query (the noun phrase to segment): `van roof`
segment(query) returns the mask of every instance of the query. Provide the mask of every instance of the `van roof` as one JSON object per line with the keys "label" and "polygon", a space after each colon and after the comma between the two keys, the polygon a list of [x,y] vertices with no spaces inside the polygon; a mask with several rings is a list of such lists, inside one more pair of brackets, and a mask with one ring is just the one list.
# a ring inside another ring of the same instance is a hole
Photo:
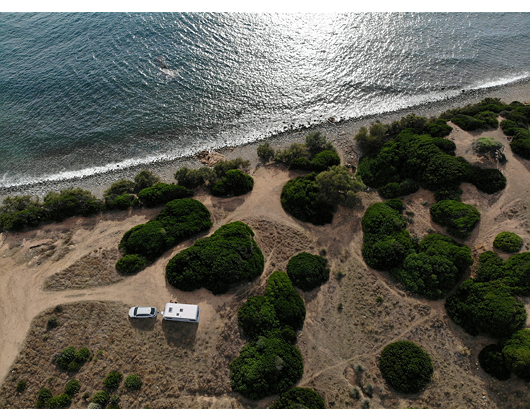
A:
{"label": "van roof", "polygon": [[177,318],[193,319],[197,318],[199,308],[198,305],[194,305],[173,303],[166,303],[164,313],[164,318],[172,318],[179,319]]}

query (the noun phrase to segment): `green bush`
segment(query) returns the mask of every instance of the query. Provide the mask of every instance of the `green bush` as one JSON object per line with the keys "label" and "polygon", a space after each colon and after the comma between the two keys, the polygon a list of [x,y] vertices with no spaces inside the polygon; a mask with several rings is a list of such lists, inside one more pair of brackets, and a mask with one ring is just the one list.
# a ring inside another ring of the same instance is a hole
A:
{"label": "green bush", "polygon": [[78,189],[71,187],[59,192],[50,191],[44,198],[44,208],[47,210],[49,218],[55,221],[61,221],[69,217],[76,216],[87,216],[101,211],[102,207],[102,201],[93,196],[91,192],[77,188]]}
{"label": "green bush", "polygon": [[257,149],[257,154],[260,159],[266,163],[273,159],[275,154],[274,150],[267,141],[266,143],[259,145]]}
{"label": "green bush", "polygon": [[103,382],[105,387],[109,389],[114,389],[118,387],[121,382],[123,378],[123,374],[117,371],[110,371],[106,377]]}
{"label": "green bush", "polygon": [[202,167],[196,170],[183,167],[176,172],[174,176],[178,183],[178,185],[185,187],[191,190],[196,188],[206,183],[209,185],[213,185],[216,181],[217,177],[213,169],[206,167]]}
{"label": "green bush", "polygon": [[324,151],[330,151],[335,152],[335,148],[333,147],[331,143],[327,142],[326,136],[321,133],[322,132],[316,131],[318,132],[312,132],[307,135],[305,141],[305,146],[307,149],[311,158],[313,158],[320,153]]}
{"label": "green bush", "polygon": [[495,238],[493,244],[494,247],[508,253],[512,253],[517,252],[522,248],[523,242],[520,236],[514,233],[505,231],[498,234]]}
{"label": "green bush", "polygon": [[451,121],[462,129],[466,131],[472,131],[480,129],[487,129],[489,126],[488,122],[481,119],[475,118],[471,116],[467,115],[458,114],[451,119]]}
{"label": "green bush", "polygon": [[325,150],[315,155],[311,161],[311,169],[317,172],[322,172],[333,166],[339,166],[341,162],[339,156],[336,152],[329,150]]}
{"label": "green bush", "polygon": [[134,207],[138,205],[138,200],[136,196],[132,194],[121,194],[123,195],[116,196],[112,199],[107,202],[107,207],[110,209],[126,210],[130,208],[130,207]]}
{"label": "green bush", "polygon": [[21,392],[25,391],[27,388],[27,381],[23,380],[21,380],[17,383],[16,387],[16,391],[20,393]]}
{"label": "green bush", "polygon": [[530,252],[524,252],[512,256],[503,264],[503,279],[504,283],[513,288],[513,292],[518,295],[525,296],[530,296]]}
{"label": "green bush", "polygon": [[527,137],[521,137],[514,140],[510,143],[510,146],[513,152],[514,153],[526,159],[530,159],[530,132],[529,132]]}
{"label": "green bush", "polygon": [[434,195],[435,199],[437,202],[445,200],[460,201],[461,201],[461,195],[463,194],[463,190],[459,187],[448,187],[448,188],[436,191]]}
{"label": "green bush", "polygon": [[224,161],[220,161],[214,165],[213,169],[218,179],[223,178],[229,170],[238,170],[247,169],[250,165],[250,161],[240,158],[236,158],[236,159]]}
{"label": "green bush", "polygon": [[464,239],[470,236],[473,230],[480,220],[480,213],[474,206],[451,200],[442,200],[432,206],[430,210],[431,216],[433,221],[438,224],[446,227],[448,233],[456,237]]}
{"label": "green bush", "polygon": [[504,263],[503,259],[499,255],[493,251],[487,251],[479,254],[479,262],[476,275],[476,280],[482,282],[486,282],[495,280],[503,278],[504,268],[503,270]]}
{"label": "green bush", "polygon": [[69,405],[71,404],[71,397],[68,395],[63,393],[57,396],[52,397],[48,399],[47,400],[45,404],[46,408],[51,409],[61,409],[65,408]]}
{"label": "green bush", "polygon": [[390,138],[386,135],[389,127],[379,122],[371,123],[369,130],[364,126],[360,128],[359,132],[355,135],[354,139],[359,145],[362,150],[365,154],[373,154],[380,150],[383,146]]}
{"label": "green bush", "polygon": [[400,282],[404,289],[431,299],[439,299],[445,296],[459,281],[467,268],[474,262],[469,247],[460,245],[447,236],[436,234],[429,234],[418,244],[417,251],[411,251],[404,260],[402,265],[390,271],[394,278]]}
{"label": "green bush", "polygon": [[[432,140],[435,145],[441,150],[445,153],[452,156],[455,156],[456,146],[456,144],[451,140],[434,136]],[[452,128],[450,127],[446,123],[447,127]]]}
{"label": "green bush", "polygon": [[482,154],[491,154],[502,149],[504,147],[502,143],[498,141],[491,137],[480,137],[476,142],[475,147],[477,151]]}
{"label": "green bush", "polygon": [[[119,248],[126,254],[136,255],[149,261],[153,261],[169,248],[186,239],[209,228],[212,224],[209,211],[201,202],[193,199],[179,199],[169,202],[156,218],[144,224],[135,226],[123,235]],[[131,258],[119,263],[118,270],[131,270],[141,266],[142,260]]]}
{"label": "green bush", "polygon": [[38,394],[37,399],[35,406],[37,408],[43,408],[46,406],[46,402],[53,396],[51,390],[47,388],[44,387],[40,389]]}
{"label": "green bush", "polygon": [[355,206],[359,200],[356,195],[356,193],[365,189],[365,186],[360,177],[349,173],[348,168],[341,166],[333,166],[328,169],[319,173],[315,178],[316,185],[318,189],[318,201],[330,206],[334,211],[338,205],[342,205],[351,208]]}
{"label": "green bush", "polygon": [[379,362],[379,368],[383,377],[390,386],[400,392],[407,393],[415,393],[420,391],[430,382],[433,372],[433,365],[430,357],[420,346],[408,341],[397,341],[386,346],[382,351]]}
{"label": "green bush", "polygon": [[124,275],[130,275],[135,274],[140,271],[144,269],[147,265],[147,260],[139,255],[133,254],[128,254],[121,258],[117,261],[115,267],[118,272]]}
{"label": "green bush", "polygon": [[502,351],[502,353],[506,361],[506,364],[509,370],[514,373],[519,377],[526,380],[530,380],[530,330],[526,329],[521,329],[520,331],[516,331],[504,344]]}
{"label": "green bush", "polygon": [[270,331],[279,328],[280,324],[273,305],[269,299],[264,296],[250,296],[238,311],[238,324],[243,330],[246,336],[252,339],[256,339]]}
{"label": "green bush", "polygon": [[149,188],[161,182],[160,178],[147,170],[143,170],[137,174],[134,179],[134,183],[135,183],[133,192],[137,193],[144,189]]}
{"label": "green bush", "polygon": [[433,122],[427,124],[425,128],[425,132],[431,136],[439,138],[444,137],[450,134],[453,128],[447,124],[445,120],[441,119],[438,119]]}
{"label": "green bush", "polygon": [[301,176],[290,180],[284,185],[281,195],[281,203],[284,210],[289,214],[299,220],[312,223],[316,225],[321,225],[331,223],[333,216],[333,209],[331,205],[324,202],[320,194],[320,189],[315,180],[317,175],[313,173],[306,176]]}
{"label": "green bush", "polygon": [[418,191],[420,187],[418,183],[410,179],[406,179],[401,182],[391,182],[385,185],[380,188],[380,192],[383,197],[392,199],[395,198],[411,194]]}
{"label": "green bush", "polygon": [[314,255],[306,252],[302,252],[291,258],[288,263],[287,268],[287,273],[294,286],[298,287],[302,290],[307,291],[311,290],[319,286],[329,280],[330,270],[327,266],[327,260],[319,255]]}
{"label": "green bush", "polygon": [[230,286],[244,282],[250,282],[262,273],[264,266],[264,258],[261,251],[253,239],[254,233],[247,225],[241,222],[232,222],[219,228],[214,234],[209,237],[197,240],[194,245],[180,252],[169,261],[166,268],[166,278],[171,285],[181,290],[189,291],[204,287],[216,294],[226,293]]}
{"label": "green bush", "polygon": [[92,397],[92,402],[98,404],[103,407],[106,406],[110,399],[110,395],[107,391],[103,390],[96,392]]}
{"label": "green bush", "polygon": [[121,196],[128,196],[134,192],[136,184],[132,181],[122,179],[112,184],[104,193],[103,196],[105,200],[106,205],[110,208],[115,208],[114,203],[116,197]]}
{"label": "green bush", "polygon": [[0,230],[11,231],[18,231],[30,227],[36,227],[42,222],[48,219],[48,211],[43,207],[38,198],[34,199],[29,195],[23,196],[7,196],[0,207]]}
{"label": "green bush", "polygon": [[71,379],[65,386],[64,393],[72,397],[79,392],[80,388],[80,382],[75,379]]}
{"label": "green bush", "polygon": [[369,266],[375,269],[385,271],[401,265],[405,257],[412,248],[412,243],[409,232],[405,230],[406,222],[403,216],[396,210],[385,203],[375,203],[367,209],[362,219],[363,239],[363,243],[362,254],[365,261]]}
{"label": "green bush", "polygon": [[365,184],[373,188],[384,188],[384,196],[389,197],[396,197],[407,192],[400,190],[397,185],[408,179],[420,183],[422,187],[433,191],[453,189],[458,187],[464,181],[473,183],[480,190],[489,193],[498,192],[506,186],[506,178],[496,169],[483,169],[470,165],[464,158],[451,156],[453,147],[448,140],[433,138],[428,135],[416,135],[410,128],[403,131],[392,140],[385,143],[378,153],[363,157],[359,164],[358,172]]}
{"label": "green bush", "polygon": [[72,361],[68,364],[67,369],[67,370],[71,372],[75,372],[79,371],[81,366],[80,365],[79,363],[75,361]]}
{"label": "green bush", "polygon": [[58,327],[59,324],[57,318],[54,316],[53,316],[49,318],[47,322],[47,329],[50,330],[55,328]]}
{"label": "green bush", "polygon": [[75,361],[75,355],[76,351],[74,346],[70,346],[66,348],[65,348],[57,358],[56,360],[56,364],[61,368],[64,370],[68,370],[68,367],[71,362]]}
{"label": "green bush", "polygon": [[193,195],[189,189],[180,185],[159,183],[142,190],[138,193],[138,198],[145,206],[150,207],[158,206],[169,202],[173,200],[189,197]]}
{"label": "green bush", "polygon": [[293,170],[304,170],[311,171],[312,169],[312,161],[305,157],[301,157],[299,158],[294,158],[290,163],[288,166],[288,169]]}
{"label": "green bush", "polygon": [[125,386],[130,389],[134,390],[138,390],[142,387],[143,383],[138,375],[133,374],[126,377],[125,382]]}
{"label": "green bush", "polygon": [[300,388],[296,387],[280,395],[279,399],[274,402],[268,409],[325,409],[325,403],[322,397],[315,391],[309,388]]}
{"label": "green bush", "polygon": [[274,157],[274,161],[285,164],[286,166],[290,166],[293,160],[303,158],[311,158],[307,148],[304,144],[292,143],[287,149],[281,150],[276,150]]}
{"label": "green bush", "polygon": [[220,180],[213,186],[211,191],[214,196],[228,196],[230,195],[237,196],[245,194],[249,192],[253,189],[254,179],[250,176],[237,169],[233,169],[227,171],[223,178]]}
{"label": "green bush", "polygon": [[498,279],[487,282],[480,282],[471,278],[463,282],[455,293],[447,298],[445,305],[448,315],[469,334],[476,335],[483,333],[495,338],[500,338],[509,336],[516,331],[525,327],[527,315],[524,305],[512,295],[513,289]]}
{"label": "green bush", "polygon": [[232,390],[239,393],[247,398],[255,400],[287,391],[303,376],[303,359],[299,350],[292,345],[280,339],[262,337],[255,342],[248,343],[241,351],[239,356],[230,363],[230,377]]}
{"label": "green bush", "polygon": [[502,352],[502,347],[496,344],[492,344],[483,348],[480,352],[478,356],[478,360],[482,368],[485,372],[499,380],[506,380],[512,375],[506,364],[505,358]]}
{"label": "green bush", "polygon": [[267,282],[267,287],[265,291],[265,297],[272,303],[277,317],[281,324],[289,326],[295,331],[301,329],[305,319],[306,311],[304,301],[296,291],[286,273],[279,271],[271,273]]}

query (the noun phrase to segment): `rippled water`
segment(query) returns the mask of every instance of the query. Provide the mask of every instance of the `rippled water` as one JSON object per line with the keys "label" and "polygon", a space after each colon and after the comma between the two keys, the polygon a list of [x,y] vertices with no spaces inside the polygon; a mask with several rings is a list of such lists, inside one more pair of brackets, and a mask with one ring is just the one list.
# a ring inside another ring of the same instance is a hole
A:
{"label": "rippled water", "polygon": [[110,14],[21,14],[1,13],[0,23],[0,186],[28,183],[36,180],[69,178],[131,165],[189,155],[199,150],[246,143],[295,126],[321,122],[331,117],[342,119],[389,111],[459,95],[461,90],[500,85],[530,76],[530,13],[422,14]]}

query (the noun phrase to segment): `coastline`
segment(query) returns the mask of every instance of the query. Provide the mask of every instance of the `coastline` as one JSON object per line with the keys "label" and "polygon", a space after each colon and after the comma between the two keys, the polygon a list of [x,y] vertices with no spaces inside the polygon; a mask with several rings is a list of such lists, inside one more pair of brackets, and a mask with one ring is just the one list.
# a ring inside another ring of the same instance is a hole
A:
{"label": "coastline", "polygon": [[[337,122],[325,122],[309,126],[296,128],[239,146],[233,147],[226,147],[214,150],[231,159],[239,157],[251,161],[251,171],[259,162],[256,151],[257,147],[265,142],[269,142],[274,149],[289,147],[290,144],[304,142],[307,134],[313,131],[321,131],[336,147],[346,163],[356,165],[358,160],[358,151],[354,146],[353,138],[361,126],[367,126],[376,120],[387,123],[393,121],[411,113],[427,117],[436,116],[448,109],[463,106],[470,103],[475,103],[487,97],[499,98],[504,102],[509,103],[515,100],[523,102],[530,100],[530,79],[524,79],[510,84],[467,91],[456,97],[409,107],[387,113],[368,115],[358,118],[348,119]],[[181,167],[186,166],[197,169],[203,165],[193,157],[186,157],[167,161],[144,164],[83,177],[57,181],[44,181],[32,184],[10,187],[0,187],[0,201],[9,195],[30,195],[42,198],[48,191],[58,191],[69,187],[80,188],[90,191],[98,197],[102,197],[104,191],[113,183],[123,178],[132,180],[136,174],[143,169],[148,169],[161,178],[163,182],[169,183],[174,182],[173,174]]]}

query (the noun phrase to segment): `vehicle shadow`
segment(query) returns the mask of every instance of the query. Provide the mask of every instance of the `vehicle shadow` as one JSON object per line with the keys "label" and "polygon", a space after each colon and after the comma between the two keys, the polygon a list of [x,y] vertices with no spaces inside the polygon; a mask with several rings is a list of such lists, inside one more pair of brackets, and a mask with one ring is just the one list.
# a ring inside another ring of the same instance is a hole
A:
{"label": "vehicle shadow", "polygon": [[156,318],[149,318],[141,319],[133,318],[129,318],[129,321],[132,327],[139,330],[146,331],[152,331],[154,328],[156,324],[157,320]]}
{"label": "vehicle shadow", "polygon": [[162,330],[169,346],[189,349],[194,347],[198,328],[198,323],[191,322],[171,321],[162,321]]}

